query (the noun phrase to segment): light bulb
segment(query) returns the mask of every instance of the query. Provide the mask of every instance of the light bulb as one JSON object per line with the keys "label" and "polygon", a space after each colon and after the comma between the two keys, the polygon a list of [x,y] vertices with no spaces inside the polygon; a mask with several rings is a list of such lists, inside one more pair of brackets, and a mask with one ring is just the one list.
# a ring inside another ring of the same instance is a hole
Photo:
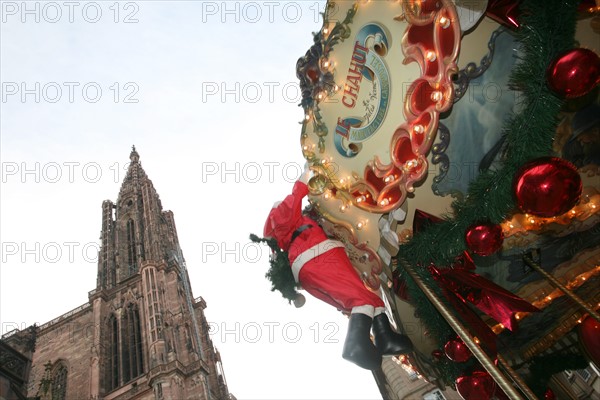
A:
{"label": "light bulb", "polygon": [[433,91],[431,95],[431,99],[436,102],[439,102],[442,98],[443,96],[441,92],[436,90],[437,91]]}
{"label": "light bulb", "polygon": [[439,20],[439,23],[442,27],[444,29],[448,28],[450,24],[450,20],[446,17],[442,16]]}

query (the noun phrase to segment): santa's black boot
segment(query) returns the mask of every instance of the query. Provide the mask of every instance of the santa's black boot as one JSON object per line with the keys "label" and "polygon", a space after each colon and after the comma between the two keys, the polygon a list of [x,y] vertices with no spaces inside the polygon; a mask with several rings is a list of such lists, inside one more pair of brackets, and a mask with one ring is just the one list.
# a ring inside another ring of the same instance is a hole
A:
{"label": "santa's black boot", "polygon": [[394,332],[391,327],[387,316],[384,312],[374,317],[373,322],[373,330],[375,346],[380,351],[382,355],[387,356],[397,355],[409,353],[413,350],[413,345],[409,338],[405,335]]}
{"label": "santa's black boot", "polygon": [[372,323],[372,318],[367,315],[360,313],[353,313],[350,317],[347,334],[344,345],[342,357],[347,360],[363,368],[370,370],[374,370],[380,367],[382,362],[381,355],[373,343],[370,338],[370,331]]}

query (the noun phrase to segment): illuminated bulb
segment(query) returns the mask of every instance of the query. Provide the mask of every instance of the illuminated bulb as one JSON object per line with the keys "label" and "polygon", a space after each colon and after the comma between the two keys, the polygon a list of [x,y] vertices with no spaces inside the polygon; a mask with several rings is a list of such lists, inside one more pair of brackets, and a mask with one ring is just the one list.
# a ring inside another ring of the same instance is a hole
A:
{"label": "illuminated bulb", "polygon": [[520,314],[515,314],[515,319],[518,320],[520,319]]}
{"label": "illuminated bulb", "polygon": [[364,227],[364,226],[363,222],[358,222],[356,226],[357,229],[360,230]]}
{"label": "illuminated bulb", "polygon": [[386,206],[389,205],[389,201],[386,197],[386,199],[382,199],[380,202],[381,207],[382,206]]}
{"label": "illuminated bulb", "polygon": [[572,213],[570,214],[574,214],[572,215],[576,214],[576,212],[573,208],[570,212]]}
{"label": "illuminated bulb", "polygon": [[503,329],[506,327],[501,323],[500,322],[499,326],[502,330]]}
{"label": "illuminated bulb", "polygon": [[546,299],[547,301],[551,301],[553,299],[549,296],[547,296]]}
{"label": "illuminated bulb", "polygon": [[514,226],[512,223],[509,223],[509,226],[511,229],[515,227]]}
{"label": "illuminated bulb", "polygon": [[326,159],[322,159],[321,162],[322,165],[326,165],[328,162],[328,160]]}
{"label": "illuminated bulb", "polygon": [[439,102],[442,98],[443,97],[441,92],[439,91],[433,91],[431,95],[431,99],[436,102]]}
{"label": "illuminated bulb", "polygon": [[535,224],[535,219],[533,218],[531,218],[530,217],[529,222],[533,224],[534,222]]}
{"label": "illuminated bulb", "polygon": [[328,28],[324,28],[323,31],[323,32],[326,36],[329,32]]}
{"label": "illuminated bulb", "polygon": [[387,176],[384,180],[385,183],[388,183],[394,180],[394,176]]}
{"label": "illuminated bulb", "polygon": [[317,97],[320,101],[323,97],[323,93],[321,91],[317,96]]}
{"label": "illuminated bulb", "polygon": [[418,164],[417,160],[410,160],[405,164],[407,169],[411,169],[416,167]]}
{"label": "illuminated bulb", "polygon": [[593,209],[597,208],[596,207],[596,204],[592,203],[590,203],[590,207]]}
{"label": "illuminated bulb", "polygon": [[426,56],[427,60],[431,62],[435,61],[436,60],[436,56],[435,52],[430,50],[431,51],[427,51]]}
{"label": "illuminated bulb", "polygon": [[308,121],[309,121],[311,117],[310,118],[310,114],[305,114],[305,120]]}
{"label": "illuminated bulb", "polygon": [[339,86],[336,84],[334,87],[334,91],[336,91],[336,93],[339,89]]}
{"label": "illuminated bulb", "polygon": [[420,134],[424,132],[424,127],[421,125],[415,125],[413,129],[414,131],[415,132]]}
{"label": "illuminated bulb", "polygon": [[344,184],[344,178],[341,178],[340,180],[340,184]]}
{"label": "illuminated bulb", "polygon": [[439,20],[439,23],[442,27],[444,29],[448,28],[450,24],[450,20],[446,17],[442,16]]}
{"label": "illuminated bulb", "polygon": [[310,148],[306,145],[304,145],[303,148],[304,151],[306,151]]}
{"label": "illuminated bulb", "polygon": [[339,209],[340,209],[341,212],[345,212],[347,208],[346,205],[341,205]]}
{"label": "illuminated bulb", "polygon": [[331,198],[331,194],[328,190],[326,193],[325,191],[324,197],[326,200],[330,198]]}
{"label": "illuminated bulb", "polygon": [[578,319],[577,322],[578,323],[582,323],[582,319]]}
{"label": "illuminated bulb", "polygon": [[363,195],[359,196],[357,199],[356,197],[356,202],[359,203],[364,202],[366,199],[367,198]]}
{"label": "illuminated bulb", "polygon": [[475,343],[478,344],[480,343],[479,339],[476,337],[473,338]]}
{"label": "illuminated bulb", "polygon": [[586,280],[586,277],[584,277],[580,278],[584,281]]}

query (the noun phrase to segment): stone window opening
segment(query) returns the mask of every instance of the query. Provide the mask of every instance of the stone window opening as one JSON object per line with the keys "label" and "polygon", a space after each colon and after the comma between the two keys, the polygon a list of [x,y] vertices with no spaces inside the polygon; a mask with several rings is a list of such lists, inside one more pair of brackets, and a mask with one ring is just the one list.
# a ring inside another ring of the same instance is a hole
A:
{"label": "stone window opening", "polygon": [[130,275],[134,273],[137,269],[137,257],[135,241],[135,228],[133,220],[129,219],[126,226],[127,248],[128,259],[129,273]]}
{"label": "stone window opening", "polygon": [[68,371],[67,367],[64,363],[59,361],[55,367],[52,376],[51,399],[54,400],[66,400],[67,380]]}
{"label": "stone window opening", "polygon": [[122,356],[123,384],[139,376],[144,372],[143,363],[141,328],[139,313],[137,306],[130,304],[126,307],[122,322]]}
{"label": "stone window opening", "polygon": [[118,329],[118,321],[114,314],[110,315],[108,325],[108,333],[109,343],[108,347],[107,380],[107,384],[108,392],[119,386],[119,369],[120,361],[119,363]]}

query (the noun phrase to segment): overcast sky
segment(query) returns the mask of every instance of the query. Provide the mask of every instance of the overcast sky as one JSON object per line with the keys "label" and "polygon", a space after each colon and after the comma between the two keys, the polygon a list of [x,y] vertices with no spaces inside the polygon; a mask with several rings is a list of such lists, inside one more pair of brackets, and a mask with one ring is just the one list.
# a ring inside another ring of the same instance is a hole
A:
{"label": "overcast sky", "polygon": [[299,141],[302,113],[295,69],[296,60],[312,45],[312,32],[320,29],[324,0],[295,2],[194,2],[190,1],[80,2],[2,2],[1,49],[1,236],[2,250],[0,319],[3,332],[48,321],[88,301],[88,292],[95,287],[102,200],[115,201],[128,164],[131,145],[135,143],[143,166],[161,197],[164,208],[174,212],[181,245],[186,259],[194,295],[204,297],[215,344],[221,352],[229,390],[241,399],[258,398],[285,399],[312,398],[364,399],[381,398],[371,374],[340,358],[348,320],[334,309],[308,296],[306,307],[297,310],[271,289],[264,275],[268,267],[268,252],[248,243],[249,232],[260,233],[271,205],[290,191],[303,166]]}

